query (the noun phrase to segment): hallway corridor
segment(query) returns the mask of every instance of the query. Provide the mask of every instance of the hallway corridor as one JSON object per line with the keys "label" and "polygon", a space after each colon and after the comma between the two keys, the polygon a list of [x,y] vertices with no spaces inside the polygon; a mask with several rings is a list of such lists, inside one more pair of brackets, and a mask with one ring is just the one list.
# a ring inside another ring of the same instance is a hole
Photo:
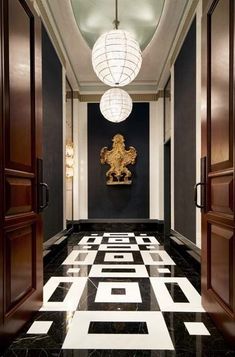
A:
{"label": "hallway corridor", "polygon": [[164,247],[163,236],[150,233],[92,233],[85,232],[73,234],[64,240],[61,247],[46,266],[44,272],[44,303],[41,309],[36,315],[34,321],[27,325],[20,335],[5,353],[3,357],[12,356],[42,357],[47,356],[109,357],[114,356],[128,357],[189,356],[208,356],[212,357],[235,356],[202,308],[200,294],[200,274],[192,268],[193,264],[185,259],[173,245],[169,248]]}

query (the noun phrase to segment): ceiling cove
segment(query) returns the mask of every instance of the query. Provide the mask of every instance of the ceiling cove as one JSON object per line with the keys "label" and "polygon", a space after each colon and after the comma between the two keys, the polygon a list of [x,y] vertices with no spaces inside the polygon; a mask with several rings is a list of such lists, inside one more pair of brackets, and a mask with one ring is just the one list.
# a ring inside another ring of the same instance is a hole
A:
{"label": "ceiling cove", "polygon": [[[138,42],[142,50],[143,51],[152,39],[160,21],[163,11],[165,0],[118,0],[118,18],[120,22],[119,28],[130,32]],[[113,22],[115,18],[115,0],[70,0],[76,23],[83,37],[90,48],[92,48],[95,42],[100,35],[113,29],[114,25]]]}

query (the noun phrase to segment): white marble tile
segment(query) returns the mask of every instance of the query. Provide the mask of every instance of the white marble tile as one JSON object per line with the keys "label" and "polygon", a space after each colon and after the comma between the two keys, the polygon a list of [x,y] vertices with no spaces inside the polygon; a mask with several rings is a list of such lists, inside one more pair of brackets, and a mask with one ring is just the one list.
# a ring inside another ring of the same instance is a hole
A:
{"label": "white marble tile", "polygon": [[157,250],[159,247],[160,246],[153,245],[150,245],[146,246],[146,249],[151,250],[155,250],[153,249]]}
{"label": "white marble tile", "polygon": [[106,262],[132,262],[134,261],[133,254],[131,253],[118,252],[114,253],[105,253],[104,260]]}
{"label": "white marble tile", "polygon": [[146,233],[142,234],[144,233],[140,234],[140,236],[147,236],[147,234]]}
{"label": "white marble tile", "polygon": [[67,270],[67,274],[76,274],[80,272],[80,268],[70,268]]}
{"label": "white marble tile", "polygon": [[103,237],[88,236],[84,236],[80,241],[78,244],[79,245],[97,245],[101,244]]}
{"label": "white marble tile", "polygon": [[[67,258],[66,258],[62,264],[63,265],[92,265],[94,262],[97,252],[98,251],[86,251],[74,250],[72,251],[71,251]],[[85,260],[84,258],[83,260],[79,257],[82,257],[83,254],[86,254]]]}
{"label": "white marble tile", "polygon": [[144,245],[155,244],[159,245],[160,244],[157,239],[153,236],[140,237],[136,236],[135,239],[136,237],[136,241],[138,245]]}
{"label": "white marble tile", "polygon": [[[99,282],[99,283],[95,299],[95,302],[105,303],[103,302],[112,303],[142,303],[142,300],[140,292],[139,285],[137,282]],[[119,294],[115,293],[115,289],[122,289],[124,293],[123,294]]]}
{"label": "white marble tile", "polygon": [[158,269],[158,273],[165,273],[163,274],[171,273],[171,271],[167,268],[158,268],[157,271]]}
{"label": "white marble tile", "polygon": [[[157,300],[161,311],[178,312],[205,312],[201,304],[201,297],[200,295],[187,278],[183,277],[155,277],[150,279],[151,283]],[[189,302],[174,302],[165,284],[166,283],[177,283],[183,292],[188,301]]]}
{"label": "white marble tile", "polygon": [[[45,285],[43,289],[43,305],[40,311],[74,311],[77,307],[87,281],[87,277],[51,277]],[[48,301],[60,283],[64,283],[62,282],[68,283],[72,283],[72,284],[67,293],[63,301]]]}
{"label": "white marble tile", "polygon": [[85,249],[84,250],[90,249],[93,247],[89,245],[85,245],[81,247],[81,250]]}
{"label": "white marble tile", "polygon": [[[174,261],[171,258],[166,251],[162,250],[157,250],[153,251],[153,249],[151,252],[147,251],[140,251],[144,264],[149,265],[175,265]],[[154,261],[154,256],[157,259],[155,260]],[[158,259],[160,260],[157,260]]]}
{"label": "white marble tile", "polygon": [[[148,277],[148,273],[145,266],[143,265],[124,265],[120,264],[116,265],[115,264],[111,265],[100,265],[96,264],[98,265],[93,265],[90,271],[89,276],[90,277],[136,277],[134,278],[141,277]],[[112,269],[114,271],[106,271],[108,268],[108,270]],[[124,271],[120,271],[121,268]],[[127,271],[130,270],[132,271]]]}
{"label": "white marble tile", "polygon": [[137,244],[101,244],[98,249],[101,251],[139,251],[139,248]]}
{"label": "white marble tile", "polygon": [[199,322],[184,322],[185,326],[188,331],[189,334],[192,335],[210,335],[210,333],[204,324],[205,323]]}
{"label": "white marble tile", "polygon": [[123,237],[121,236],[126,237],[133,237],[135,236],[134,233],[120,232],[112,232],[110,233],[105,233],[104,232],[103,237],[113,237],[117,236],[120,237],[118,236]]}
{"label": "white marble tile", "polygon": [[27,334],[47,334],[53,322],[54,321],[34,321],[31,326],[27,332]]}
{"label": "white marble tile", "polygon": [[[130,350],[175,350],[165,322],[161,312],[139,311],[132,311],[128,312],[120,311],[76,311],[72,321],[68,332],[63,344],[62,349],[91,349]],[[100,333],[96,334],[92,333],[88,334],[89,327],[91,322],[146,322],[148,331],[148,334],[105,334]]]}
{"label": "white marble tile", "polygon": [[91,236],[98,236],[98,234],[96,234],[92,233]]}
{"label": "white marble tile", "polygon": [[126,243],[130,243],[130,239],[128,238],[116,237],[118,238],[109,238],[108,240],[108,244],[117,243],[123,243],[121,244]]}

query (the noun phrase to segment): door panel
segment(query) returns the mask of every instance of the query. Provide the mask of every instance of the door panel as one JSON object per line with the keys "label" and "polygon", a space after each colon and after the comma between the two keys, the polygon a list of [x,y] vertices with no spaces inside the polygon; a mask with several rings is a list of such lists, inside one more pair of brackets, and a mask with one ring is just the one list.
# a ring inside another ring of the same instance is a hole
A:
{"label": "door panel", "polygon": [[[32,15],[28,14],[26,9],[21,5],[19,1],[14,1],[10,0],[9,3],[9,75],[9,120],[7,121],[6,142],[9,145],[6,154],[6,168],[22,169],[27,171],[31,171],[32,163],[32,153],[34,138],[31,134],[34,118],[34,112],[32,106],[33,90],[31,94],[31,87],[33,84],[33,76],[34,68],[33,63],[34,59],[32,55],[33,47],[34,32],[33,19]],[[14,140],[17,136],[18,140]]]}
{"label": "door panel", "polygon": [[32,180],[30,179],[18,177],[6,177],[6,211],[5,213],[7,216],[21,213],[30,212],[32,209]]}
{"label": "door panel", "polygon": [[19,228],[10,232],[6,232],[6,268],[8,268],[6,276],[6,290],[7,294],[6,305],[6,313],[9,313],[12,307],[23,298],[26,294],[35,289],[33,282],[33,275],[35,272],[35,267],[31,266],[36,264],[33,260],[33,254],[35,238],[35,230],[33,233],[33,229],[32,224],[28,226]]}
{"label": "door panel", "polygon": [[1,43],[2,56],[4,63],[1,67],[2,83],[4,90],[2,94],[3,110],[1,117],[1,128],[4,133],[1,145],[1,165],[3,169],[1,175],[1,180],[3,187],[1,198],[1,209],[2,213],[0,237],[3,250],[0,263],[3,267],[2,279],[4,283],[1,298],[3,305],[0,328],[1,340],[6,344],[40,306],[42,302],[42,225],[38,207],[38,190],[39,184],[37,164],[42,155],[41,140],[42,111],[41,106],[41,24],[30,3],[25,0],[0,0],[2,29]]}
{"label": "door panel", "polygon": [[229,135],[230,123],[232,119],[230,115],[229,98],[230,73],[229,58],[230,54],[229,47],[229,11],[227,11],[229,4],[229,0],[224,0],[219,2],[211,12],[210,17],[211,50],[210,57],[210,61],[209,65],[211,70],[211,137],[211,165],[213,171],[222,168],[231,167],[232,163],[232,148],[231,143],[232,137]]}
{"label": "door panel", "polygon": [[233,231],[226,228],[223,228],[213,224],[210,224],[210,234],[209,238],[210,246],[210,253],[209,257],[210,267],[210,278],[208,281],[208,287],[212,289],[213,293],[215,293],[219,299],[222,299],[226,304],[231,306],[230,296],[232,291],[231,290],[232,286],[230,284],[230,264],[232,263],[230,257],[230,251],[232,247],[233,239]]}
{"label": "door panel", "polygon": [[211,178],[210,182],[211,192],[211,208],[210,206],[211,211],[223,213],[233,216],[233,177],[232,175],[224,176],[224,175],[221,177],[216,176],[218,177]]}
{"label": "door panel", "polygon": [[234,78],[233,72],[234,64],[234,0],[203,0],[202,36],[202,157],[207,157],[207,166],[203,173],[204,190],[203,194],[205,198],[204,207],[202,211],[202,296],[203,304],[219,328],[233,345],[235,345],[235,244],[234,231],[235,227],[234,220],[234,151],[234,92],[233,88]]}

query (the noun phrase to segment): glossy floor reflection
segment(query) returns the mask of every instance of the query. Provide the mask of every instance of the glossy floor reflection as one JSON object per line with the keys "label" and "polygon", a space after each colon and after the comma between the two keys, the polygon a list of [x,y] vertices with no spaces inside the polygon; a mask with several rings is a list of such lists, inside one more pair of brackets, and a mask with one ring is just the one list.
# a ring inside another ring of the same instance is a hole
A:
{"label": "glossy floor reflection", "polygon": [[44,302],[42,307],[35,317],[35,321],[31,322],[5,353],[4,356],[35,356],[86,357],[90,356],[105,357],[118,356],[122,357],[207,356],[235,356],[235,351],[231,350],[213,324],[201,305],[200,288],[200,275],[173,247],[165,249],[162,237],[156,234],[106,232],[102,234],[74,234],[68,238],[66,244],[53,258],[45,268]]}

